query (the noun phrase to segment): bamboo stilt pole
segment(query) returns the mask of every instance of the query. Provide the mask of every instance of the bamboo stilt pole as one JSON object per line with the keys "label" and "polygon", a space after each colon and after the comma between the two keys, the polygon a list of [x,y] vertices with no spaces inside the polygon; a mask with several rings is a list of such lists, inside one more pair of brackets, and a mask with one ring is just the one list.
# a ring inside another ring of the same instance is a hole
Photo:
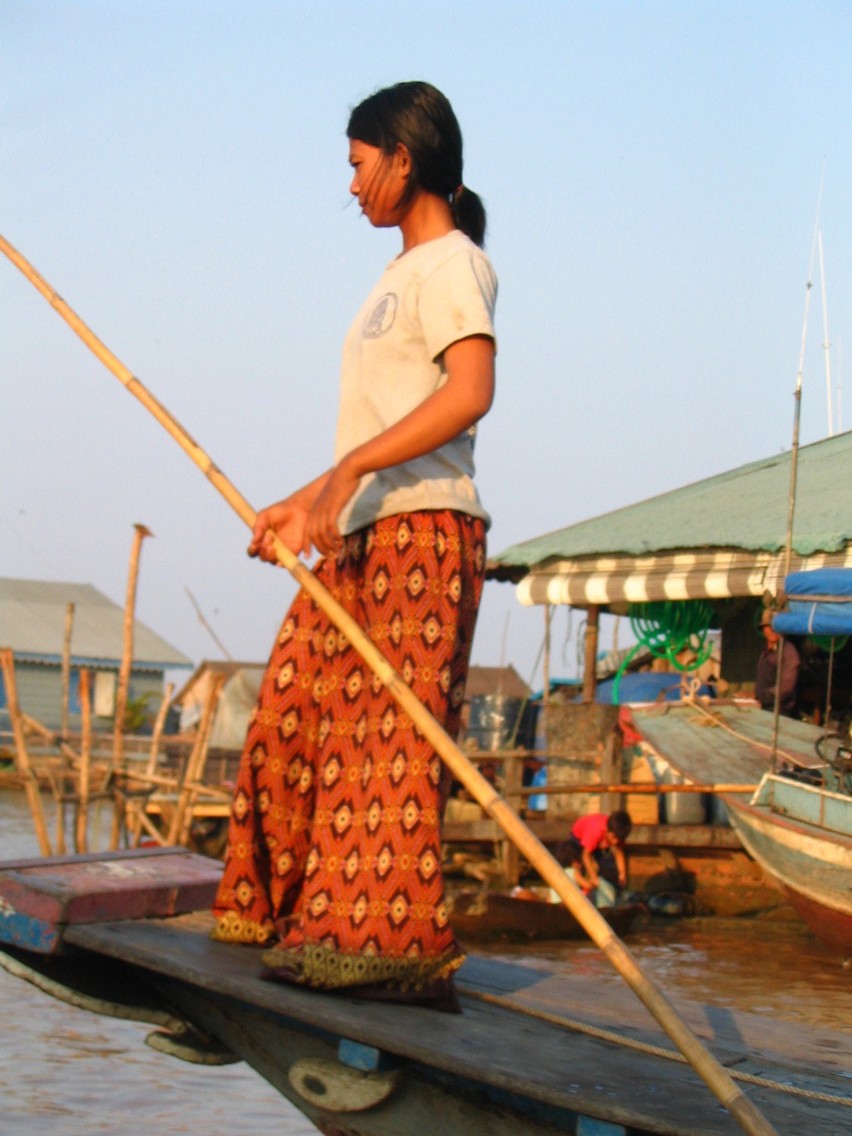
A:
{"label": "bamboo stilt pole", "polygon": [[66,814],[64,797],[65,793],[65,769],[60,769],[56,777],[49,775],[50,785],[55,804],[55,855],[64,856],[67,852],[67,848],[65,836]]}
{"label": "bamboo stilt pole", "polygon": [[[75,605],[69,602],[66,607],[61,668],[62,692],[61,715],[61,733],[63,740],[68,734],[70,690],[70,664],[71,642]],[[65,762],[59,774],[59,793],[55,794],[56,806],[56,851],[58,855],[64,855],[66,851],[65,828],[66,821],[64,796],[65,792],[66,773],[70,766],[70,759],[64,747],[59,747]]]}
{"label": "bamboo stilt pole", "polygon": [[544,621],[545,625],[544,636],[543,671],[543,680],[542,684],[543,694],[543,702],[545,707],[549,701],[550,687],[551,653],[551,629],[552,607],[548,602],[544,607]]}
{"label": "bamboo stilt pole", "polygon": [[[129,565],[123,625],[123,647],[114,717],[114,739],[113,772],[123,772],[124,762],[124,741],[125,717],[128,698],[130,674],[132,669],[135,610],[141,546],[145,537],[153,535],[144,525],[136,523]],[[118,847],[121,831],[125,818],[125,800],[120,790],[116,790],[110,847],[113,851]]]}
{"label": "bamboo stilt pole", "polygon": [[144,807],[139,809],[139,820],[142,826],[148,834],[162,847],[168,846],[170,842],[167,837],[158,829],[144,811]]}
{"label": "bamboo stilt pole", "polygon": [[79,853],[88,852],[88,818],[90,783],[91,730],[90,674],[88,668],[82,668],[79,675],[79,687],[81,710],[81,744],[76,822],[75,829],[75,850]]}
{"label": "bamboo stilt pole", "polygon": [[196,787],[204,768],[215,711],[227,675],[217,675],[211,682],[198,730],[196,742],[186,766],[184,778],[169,829],[168,843],[175,844],[184,842],[188,837],[192,816],[192,805],[197,792]]}
{"label": "bamboo stilt pole", "polygon": [[[157,763],[159,748],[169,708],[174,691],[174,684],[170,682],[167,685],[156,717],[148,760],[145,771],[145,776],[148,781],[155,775]],[[141,837],[142,822],[141,818],[144,813],[144,807],[139,809],[131,831],[131,847],[138,847]]]}
{"label": "bamboo stilt pole", "polygon": [[53,730],[49,729],[36,719],[32,717],[25,712],[21,711],[21,719],[25,729],[34,734],[38,735],[54,744],[59,740]]}
{"label": "bamboo stilt pole", "polygon": [[51,847],[39,787],[29,759],[26,743],[24,725],[19,703],[12,649],[4,648],[0,651],[0,661],[5,689],[7,706],[11,721],[15,742],[16,764],[21,775],[32,817],[41,855],[51,856]]}
{"label": "bamboo stilt pole", "polygon": [[678,793],[709,794],[753,794],[758,788],[757,784],[728,783],[702,784],[687,783],[682,784],[631,783],[602,781],[585,783],[520,788],[515,794],[523,798],[538,794],[549,795],[591,794],[650,795]]}
{"label": "bamboo stilt pole", "polygon": [[597,674],[596,670],[599,635],[600,607],[594,604],[589,606],[587,613],[586,627],[584,645],[584,664],[582,698],[583,703],[594,703],[597,684]]}
{"label": "bamboo stilt pole", "polygon": [[70,652],[75,606],[72,602],[67,604],[63,643],[62,666],[62,696],[61,719],[61,733],[63,738],[67,738],[69,731],[69,703],[70,681]]}
{"label": "bamboo stilt pole", "polygon": [[[778,1136],[777,1132],[743,1092],[717,1058],[709,1052],[635,960],[596,909],[565,874],[561,866],[501,798],[400,678],[361,628],[290,549],[276,538],[275,549],[280,562],[347,638],[450,769],[557,894],[650,1012],[725,1108],[750,1136]],[[75,331],[85,344],[165,428],[250,528],[254,526],[257,514],[188,433],[93,333],[24,258],[0,236],[0,248]]]}

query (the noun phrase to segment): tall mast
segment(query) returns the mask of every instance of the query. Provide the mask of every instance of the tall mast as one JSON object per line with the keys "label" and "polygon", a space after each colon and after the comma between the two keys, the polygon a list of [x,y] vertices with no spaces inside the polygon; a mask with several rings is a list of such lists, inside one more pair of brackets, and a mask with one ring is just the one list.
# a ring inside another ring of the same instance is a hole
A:
{"label": "tall mast", "polygon": [[[815,227],[807,279],[799,362],[794,393],[794,414],[791,451],[790,475],[783,580],[789,575],[792,561],[793,531],[796,497],[802,384],[809,312],[813,281],[814,258],[819,230],[819,217],[822,193],[822,182],[821,178]],[[777,658],[772,737],[771,769],[774,773],[777,767],[777,749],[779,729],[783,642],[783,635],[776,649]]]}
{"label": "tall mast", "polygon": [[828,437],[834,436],[834,420],[832,400],[831,370],[830,357],[830,345],[828,327],[827,301],[825,281],[825,270],[822,231],[818,231],[818,240],[823,327],[823,345],[825,364],[827,411],[828,421]]}

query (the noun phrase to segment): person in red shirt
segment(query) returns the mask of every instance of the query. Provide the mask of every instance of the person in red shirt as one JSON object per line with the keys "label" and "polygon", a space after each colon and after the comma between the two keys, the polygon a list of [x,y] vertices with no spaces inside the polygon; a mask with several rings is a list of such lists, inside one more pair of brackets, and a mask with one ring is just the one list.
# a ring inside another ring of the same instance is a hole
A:
{"label": "person in red shirt", "polygon": [[[579,818],[572,826],[570,838],[562,847],[559,859],[581,890],[592,897],[599,908],[614,905],[618,890],[623,890],[627,884],[627,868],[624,846],[632,828],[632,820],[627,812],[619,810],[611,814],[595,813]],[[614,863],[614,879],[609,879],[606,862],[610,857]]]}

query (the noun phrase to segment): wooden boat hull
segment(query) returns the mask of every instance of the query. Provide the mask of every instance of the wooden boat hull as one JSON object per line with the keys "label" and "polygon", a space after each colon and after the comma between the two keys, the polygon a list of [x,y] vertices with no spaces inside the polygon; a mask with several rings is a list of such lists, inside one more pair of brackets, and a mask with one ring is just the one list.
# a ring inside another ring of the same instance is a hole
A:
{"label": "wooden boat hull", "polygon": [[[575,940],[588,938],[586,932],[569,910],[562,905],[531,899],[522,899],[498,892],[466,890],[450,896],[448,900],[450,921],[461,942],[480,942],[499,941],[520,943],[566,939]],[[618,907],[602,909],[601,914],[620,937],[627,934],[644,909],[637,903]]]}
{"label": "wooden boat hull", "polygon": [[[359,1000],[350,993],[320,993],[263,980],[258,950],[210,940],[211,916],[207,911],[110,921],[109,907],[122,910],[128,901],[111,884],[123,876],[135,898],[151,883],[151,862],[134,853],[104,858],[86,857],[0,869],[0,938],[19,933],[25,906],[37,908],[47,923],[46,903],[60,921],[49,953],[9,945],[0,959],[6,968],[83,1007],[156,1025],[149,1041],[155,1048],[209,1064],[244,1059],[329,1136],[395,1136],[440,1130],[466,1136],[572,1136],[593,1132],[616,1136],[734,1136],[738,1127],[688,1065],[659,1051],[672,1048],[633,995],[577,977],[472,956],[459,971],[460,1015]],[[721,1060],[765,1079],[747,1087],[750,1096],[779,1132],[807,1131],[810,1136],[836,1136],[849,1116],[838,1094],[849,1095],[842,1061],[843,1043],[835,1035],[797,1029],[793,1053],[789,1031],[760,1018],[686,1004],[680,1010],[693,1029],[711,1042]],[[151,897],[155,906],[182,907],[181,893],[171,902],[178,865],[162,853],[155,865],[170,885]],[[182,852],[190,861],[192,889],[207,870],[215,885],[214,863]],[[85,909],[87,922],[60,922]],[[819,1097],[791,1095],[790,1085]]]}
{"label": "wooden boat hull", "polygon": [[749,853],[778,884],[800,916],[816,935],[846,957],[852,956],[852,798],[814,786],[767,774],[751,802],[727,798],[731,822]]}

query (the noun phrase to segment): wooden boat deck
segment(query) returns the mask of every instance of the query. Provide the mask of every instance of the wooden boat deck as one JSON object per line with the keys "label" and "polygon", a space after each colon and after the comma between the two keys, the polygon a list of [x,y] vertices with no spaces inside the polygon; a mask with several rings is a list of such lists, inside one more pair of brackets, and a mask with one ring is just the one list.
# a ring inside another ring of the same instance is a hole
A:
{"label": "wooden boat deck", "polygon": [[[771,766],[773,715],[752,704],[710,701],[707,706],[673,703],[650,707],[632,707],[632,716],[635,727],[659,754],[677,771],[693,782],[704,784],[757,784]],[[777,751],[779,760],[790,759],[797,765],[811,768],[822,764],[814,749],[814,743],[825,731],[808,723],[782,717],[779,722]]]}
{"label": "wooden boat deck", "polygon": [[[560,1131],[575,1132],[572,1116],[592,1116],[622,1127],[612,1131],[666,1133],[679,1136],[723,1136],[740,1130],[688,1066],[527,1015],[528,1010],[583,1021],[592,1026],[617,1030],[622,1038],[672,1048],[643,1006],[628,992],[593,988],[584,976],[569,979],[549,971],[469,957],[458,977],[464,1012],[457,1016],[400,1005],[388,1006],[285,986],[260,979],[259,951],[211,941],[207,935],[212,921],[205,912],[174,917],[73,926],[65,931],[65,943],[142,969],[161,981],[171,1002],[197,1013],[199,992],[213,1012],[207,1025],[231,1018],[234,1005],[249,1008],[265,1045],[271,1042],[258,1023],[297,1022],[302,1028],[373,1047],[427,1080],[450,1078],[461,1092],[490,1091],[496,1100],[532,1096],[550,1120]],[[848,1037],[790,1026],[707,1006],[677,1005],[679,1012],[726,1065],[813,1093],[848,1096]],[[835,1136],[852,1122],[852,1107],[750,1085],[745,1090],[780,1132],[807,1132],[812,1136]],[[256,1054],[251,1063],[271,1079]]]}

